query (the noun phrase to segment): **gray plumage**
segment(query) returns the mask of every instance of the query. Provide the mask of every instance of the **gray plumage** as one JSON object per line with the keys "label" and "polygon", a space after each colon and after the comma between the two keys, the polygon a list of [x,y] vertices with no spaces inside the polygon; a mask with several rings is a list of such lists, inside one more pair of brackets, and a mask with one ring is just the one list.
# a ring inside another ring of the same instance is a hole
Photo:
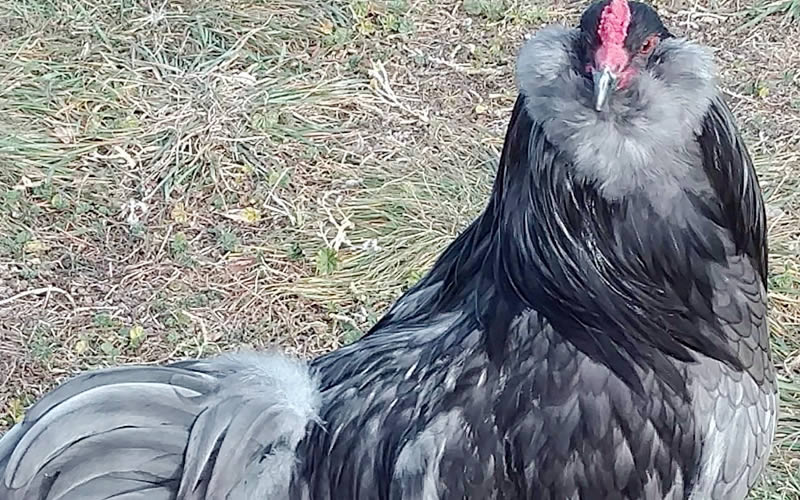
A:
{"label": "gray plumage", "polygon": [[[276,354],[235,354],[168,365],[114,368],[78,375],[47,394],[0,441],[0,499],[96,499],[442,499],[743,499],[766,466],[777,418],[777,391],[769,344],[766,298],[767,251],[764,206],[751,160],[717,87],[712,59],[706,49],[669,33],[653,10],[639,3],[614,0],[614,8],[631,11],[624,48],[630,66],[586,69],[596,62],[600,21],[610,1],[603,0],[587,8],[578,28],[550,27],[539,31],[520,51],[516,74],[519,96],[511,117],[495,184],[486,209],[440,257],[428,274],[391,307],[361,340],[306,363]],[[619,77],[621,84],[598,104],[597,88]],[[606,72],[593,80],[591,70]]]}
{"label": "gray plumage", "polygon": [[219,498],[285,498],[294,465],[294,451],[308,424],[316,421],[320,401],[318,389],[303,363],[278,354],[238,353],[213,359],[177,363],[167,367],[123,367],[82,374],[51,391],[0,442],[0,471],[4,472],[0,489],[8,500],[35,498],[59,499],[134,498],[194,499]]}

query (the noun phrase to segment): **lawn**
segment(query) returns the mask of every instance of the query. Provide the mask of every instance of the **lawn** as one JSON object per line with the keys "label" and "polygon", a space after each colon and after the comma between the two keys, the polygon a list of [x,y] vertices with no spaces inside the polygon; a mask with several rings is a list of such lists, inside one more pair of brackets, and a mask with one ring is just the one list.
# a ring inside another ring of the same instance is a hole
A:
{"label": "lawn", "polygon": [[[206,355],[245,345],[261,348],[278,345],[309,358],[357,339],[401,292],[421,277],[438,254],[484,206],[515,95],[513,72],[516,53],[526,36],[545,22],[574,22],[586,2],[548,2],[528,0],[196,0],[0,0],[0,432],[19,419],[32,401],[68,374],[93,367]],[[782,396],[781,420],[770,469],[752,499],[800,499],[800,74],[800,7],[797,0],[758,4],[730,0],[656,1],[671,30],[712,46],[720,66],[722,85],[756,160],[769,217],[771,325]]]}

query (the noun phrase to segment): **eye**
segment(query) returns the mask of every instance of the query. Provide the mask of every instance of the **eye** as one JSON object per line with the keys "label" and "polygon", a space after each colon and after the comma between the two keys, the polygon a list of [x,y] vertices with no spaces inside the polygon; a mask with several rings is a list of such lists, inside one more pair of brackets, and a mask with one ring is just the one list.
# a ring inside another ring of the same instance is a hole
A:
{"label": "eye", "polygon": [[640,49],[640,53],[644,55],[649,55],[657,45],[659,41],[658,35],[653,35],[646,40]]}

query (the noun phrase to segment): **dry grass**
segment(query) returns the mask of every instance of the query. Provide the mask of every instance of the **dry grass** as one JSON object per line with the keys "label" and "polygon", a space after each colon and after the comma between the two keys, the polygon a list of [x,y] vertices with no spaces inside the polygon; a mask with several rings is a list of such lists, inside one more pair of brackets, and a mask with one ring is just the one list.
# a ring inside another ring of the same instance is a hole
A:
{"label": "dry grass", "polygon": [[[515,92],[512,75],[515,53],[524,37],[543,22],[573,21],[584,3],[482,0],[446,1],[301,0],[99,1],[0,0],[0,417],[0,429],[19,418],[27,404],[68,373],[108,364],[204,355],[237,346],[278,344],[309,357],[356,339],[398,294],[429,267],[435,257],[484,205]],[[776,357],[781,370],[782,422],[770,472],[753,499],[800,499],[800,152],[800,84],[797,22],[786,22],[786,16],[766,16],[732,36],[731,31],[762,11],[739,10],[733,1],[708,0],[699,2],[659,1],[670,26],[716,48],[724,83],[757,161],[770,217],[772,322]]]}

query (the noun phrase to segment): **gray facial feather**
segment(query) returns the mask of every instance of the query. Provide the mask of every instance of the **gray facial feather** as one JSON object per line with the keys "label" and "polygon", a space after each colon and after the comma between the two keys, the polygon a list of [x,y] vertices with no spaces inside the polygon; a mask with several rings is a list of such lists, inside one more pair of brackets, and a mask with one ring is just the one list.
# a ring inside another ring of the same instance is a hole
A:
{"label": "gray facial feather", "polygon": [[700,162],[696,155],[695,136],[699,131],[712,98],[717,94],[714,63],[711,54],[701,46],[684,39],[669,39],[660,43],[652,57],[660,59],[650,70],[643,69],[631,81],[628,88],[619,90],[611,96],[608,110],[599,113],[593,109],[591,85],[574,69],[570,57],[575,42],[580,35],[578,30],[553,25],[541,30],[523,46],[518,57],[516,73],[518,87],[526,99],[527,110],[533,119],[541,124],[549,141],[564,153],[570,152],[577,177],[596,184],[605,197],[612,200],[655,185],[659,188],[651,193],[660,196],[674,194]]}

